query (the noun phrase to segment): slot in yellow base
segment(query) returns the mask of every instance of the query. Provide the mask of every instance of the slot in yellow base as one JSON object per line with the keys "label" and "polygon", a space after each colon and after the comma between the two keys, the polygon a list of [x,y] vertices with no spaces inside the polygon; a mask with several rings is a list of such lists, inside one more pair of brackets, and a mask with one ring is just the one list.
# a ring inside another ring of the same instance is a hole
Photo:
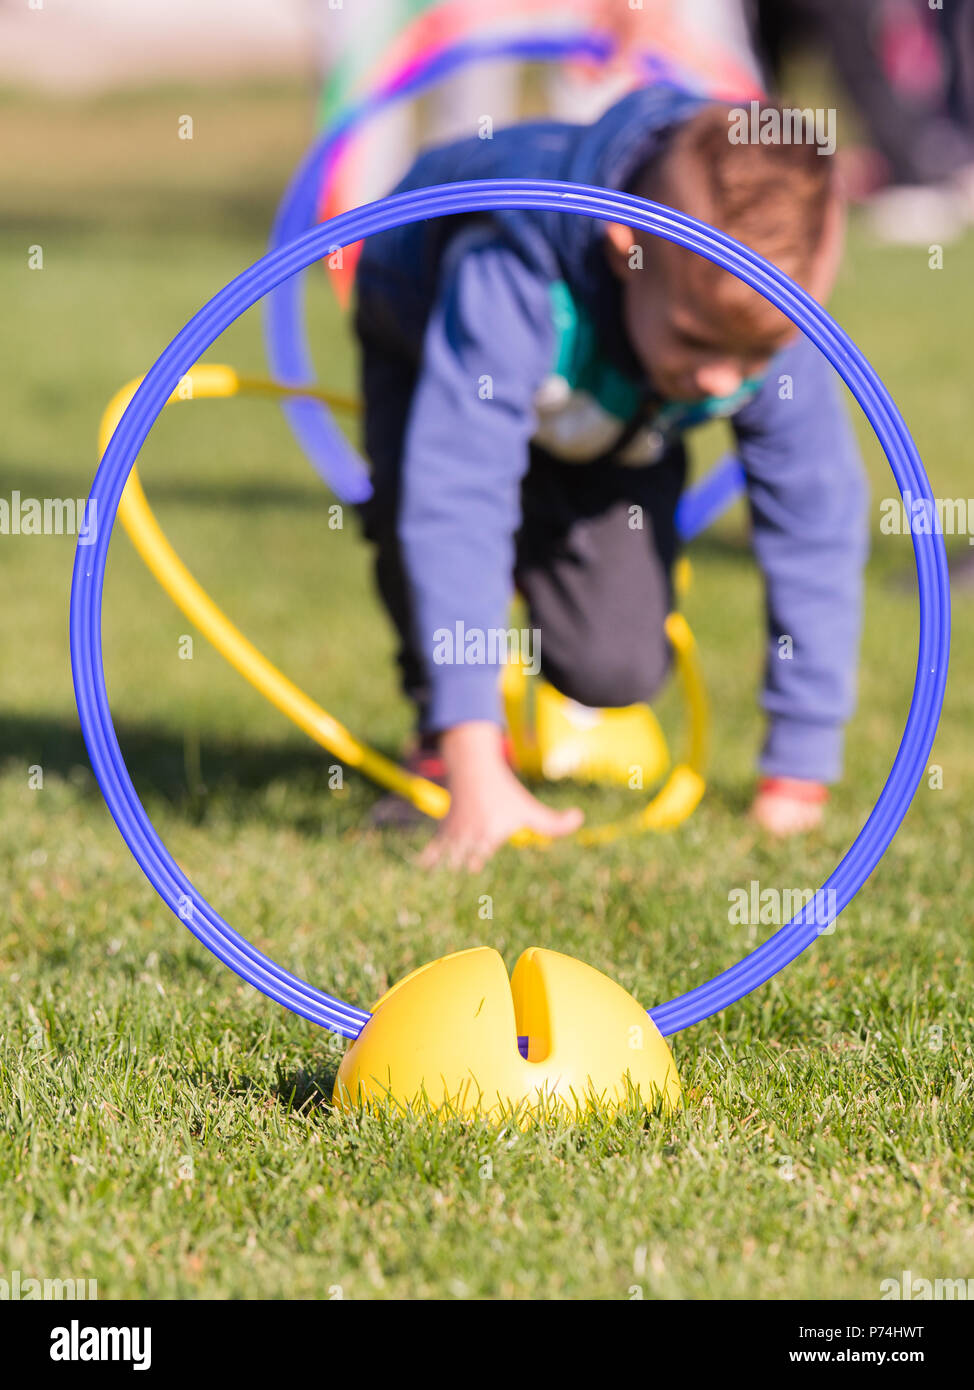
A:
{"label": "slot in yellow base", "polygon": [[[638,1097],[645,1105],[671,1111],[680,1106],[680,1083],[670,1048],[640,1003],[610,978],[571,956],[535,947],[521,954],[510,981],[501,955],[493,948],[480,947],[439,958],[404,977],[376,1003],[372,1017],[344,1056],[333,1091],[336,1104],[392,1107],[402,1111],[431,1109],[498,1119],[516,1108],[522,1119],[560,1106],[573,1114],[597,1108],[617,1109]],[[518,1037],[528,1039],[526,1060],[519,1052]]]}

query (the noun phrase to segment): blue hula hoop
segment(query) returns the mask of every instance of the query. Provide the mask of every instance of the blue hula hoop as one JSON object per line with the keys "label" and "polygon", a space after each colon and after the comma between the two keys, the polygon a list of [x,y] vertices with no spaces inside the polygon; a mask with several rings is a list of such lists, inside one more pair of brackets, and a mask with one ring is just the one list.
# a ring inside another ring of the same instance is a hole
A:
{"label": "blue hula hoop", "polygon": [[734,455],[727,455],[719,461],[696,483],[684,491],[677,504],[674,521],[677,534],[682,542],[687,543],[709,527],[744,492],[745,476],[739,459]]}
{"label": "blue hula hoop", "polygon": [[[200,941],[245,981],[301,1016],[347,1037],[355,1037],[370,1015],[307,984],[253,947],[214,910],[175,863],[142,807],[121,754],[107,699],[101,636],[103,586],[109,544],[122,490],[148,433],[180,379],[229,325],[273,288],[322,257],[325,251],[410,222],[442,216],[517,209],[559,212],[624,223],[698,253],[753,287],[796,324],[836,368],[864,411],[890,463],[898,488],[934,506],[930,485],[911,436],[888,391],[854,342],[800,286],[746,247],[698,220],[632,195],[570,183],[523,180],[490,180],[431,187],[396,195],[337,217],[258,260],[221,290],[180,331],[149,370],[120,421],[98,469],[90,492],[100,523],[94,543],[77,545],[72,582],[70,632],[72,668],[81,725],[97,781],[123,838],[155,890]],[[884,787],[859,835],[819,892],[834,894],[835,915],[842,912],[882,858],[905,815],[925,769],[943,703],[949,652],[949,587],[943,538],[936,534],[912,534],[919,589],[919,640],[916,679],[904,732]],[[712,979],[649,1012],[664,1035],[673,1034],[716,1013],[770,979],[808,947],[822,931],[815,899],[750,955]]]}
{"label": "blue hula hoop", "polygon": [[[406,76],[392,75],[373,93],[348,107],[339,119],[311,145],[291,179],[273,220],[268,249],[273,252],[316,225],[319,194],[324,170],[338,157],[345,142],[357,128],[388,107],[417,96],[472,63],[504,58],[528,61],[555,61],[580,58],[606,63],[616,48],[614,40],[604,34],[582,34],[503,37],[465,40],[433,52],[409,66]],[[359,504],[371,497],[371,481],[362,460],[347,440],[324,403],[308,399],[282,401],[281,407],[294,437],[326,485],[346,504]],[[309,385],[316,379],[304,316],[303,277],[295,276],[267,295],[264,312],[265,346],[273,379],[292,386]]]}
{"label": "blue hula hoop", "polygon": [[[615,41],[604,33],[582,33],[564,35],[527,35],[459,41],[412,64],[404,77],[392,76],[372,94],[354,103],[306,152],[283,196],[273,222],[267,250],[273,251],[315,226],[323,170],[338,157],[346,140],[362,125],[388,107],[417,96],[472,63],[503,58],[550,62],[577,59],[607,63],[617,48]],[[280,405],[295,439],[321,478],[340,499],[350,505],[366,502],[372,491],[368,472],[324,403],[309,399],[284,400]],[[303,277],[294,276],[266,296],[264,316],[265,345],[272,377],[292,387],[314,383],[315,371],[304,319]],[[683,542],[688,542],[711,524],[743,491],[744,479],[739,463],[731,456],[683,493],[678,509],[675,529]]]}

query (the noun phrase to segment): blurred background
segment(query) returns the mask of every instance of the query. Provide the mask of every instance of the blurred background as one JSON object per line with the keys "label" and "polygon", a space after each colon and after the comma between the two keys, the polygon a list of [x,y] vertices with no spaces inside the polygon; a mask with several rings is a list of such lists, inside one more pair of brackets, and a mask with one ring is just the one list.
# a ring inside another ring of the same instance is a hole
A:
{"label": "blurred background", "polygon": [[[128,5],[122,0],[3,0],[0,4],[0,84],[62,96],[94,95],[151,84],[277,80],[324,81],[321,112],[336,111],[357,92],[389,47],[425,12],[438,11],[444,18],[427,29],[431,39],[448,36],[465,10],[469,19],[458,28],[484,34],[591,24],[634,46],[656,46],[663,57],[678,54],[677,71],[718,93],[733,91],[735,76],[753,77],[771,91],[780,90],[797,60],[822,65],[843,108],[843,159],[850,196],[863,201],[883,190],[899,194],[876,219],[880,235],[912,239],[931,230],[956,231],[970,213],[974,84],[974,14],[968,0],[732,0],[639,0],[583,0],[575,5],[433,5],[427,0],[212,0],[200,7],[189,0]],[[439,92],[422,127],[407,113],[398,113],[368,140],[371,168],[362,181],[384,188],[409,160],[410,135],[439,136],[466,131],[485,100],[501,120],[522,115],[525,92],[509,65],[483,65]],[[601,78],[561,72],[549,77],[546,105],[551,113],[569,119],[590,120],[624,84],[618,72]]]}

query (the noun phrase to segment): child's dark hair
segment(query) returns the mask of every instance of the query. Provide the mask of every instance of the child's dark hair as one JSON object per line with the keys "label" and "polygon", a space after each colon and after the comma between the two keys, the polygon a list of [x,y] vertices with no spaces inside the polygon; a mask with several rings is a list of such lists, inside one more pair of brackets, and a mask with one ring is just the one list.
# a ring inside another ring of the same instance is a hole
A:
{"label": "child's dark hair", "polygon": [[[667,152],[694,165],[701,181],[703,195],[712,210],[710,220],[722,230],[740,240],[784,268],[792,265],[794,274],[811,259],[820,243],[829,199],[834,189],[834,160],[811,138],[814,133],[802,125],[807,137],[800,142],[759,143],[756,139],[743,143],[733,141],[734,108],[710,104],[677,130]],[[774,110],[778,118],[770,123],[770,129],[790,130],[781,105],[763,102],[759,129],[765,128],[763,113]]]}
{"label": "child's dark hair", "polygon": [[[732,138],[736,108],[710,103],[674,131],[658,157],[633,180],[633,191],[668,204],[710,223],[758,252],[798,281],[805,284],[823,238],[827,213],[835,191],[834,160],[813,142],[739,143]],[[760,338],[782,317],[770,305],[734,277],[698,257],[685,253],[693,261],[689,271],[715,309],[725,308],[736,315],[741,332]],[[786,129],[782,107],[762,102],[761,112],[777,111],[780,129]]]}

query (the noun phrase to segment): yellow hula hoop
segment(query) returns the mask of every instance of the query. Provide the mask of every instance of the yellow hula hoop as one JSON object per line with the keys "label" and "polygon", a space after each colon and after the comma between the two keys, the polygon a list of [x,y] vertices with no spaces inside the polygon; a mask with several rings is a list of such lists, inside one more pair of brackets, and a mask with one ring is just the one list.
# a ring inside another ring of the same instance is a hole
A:
{"label": "yellow hula hoop", "polygon": [[[172,601],[224,657],[257,691],[328,752],[381,786],[401,796],[431,818],[442,819],[450,808],[449,792],[429,780],[413,774],[366,745],[282,673],[228,619],[184,565],[157,522],[142,487],[137,468],[133,467],[120,501],[118,515],[138,554]],[[659,792],[640,812],[605,826],[580,829],[573,837],[581,844],[603,844],[629,832],[674,829],[692,813],[704,793],[709,729],[709,713],[695,641],[683,615],[672,612],[665,623],[688,708],[688,744],[685,760],[674,766]],[[219,364],[200,364],[183,377],[167,404],[188,400],[230,398],[239,394],[316,398],[336,409],[356,411],[359,401],[309,387],[293,388],[268,380],[239,376],[233,368]],[[108,404],[99,426],[98,451],[100,459],[141,381],[140,376],[119,390]],[[544,844],[544,838],[523,830],[510,839],[515,845]]]}

